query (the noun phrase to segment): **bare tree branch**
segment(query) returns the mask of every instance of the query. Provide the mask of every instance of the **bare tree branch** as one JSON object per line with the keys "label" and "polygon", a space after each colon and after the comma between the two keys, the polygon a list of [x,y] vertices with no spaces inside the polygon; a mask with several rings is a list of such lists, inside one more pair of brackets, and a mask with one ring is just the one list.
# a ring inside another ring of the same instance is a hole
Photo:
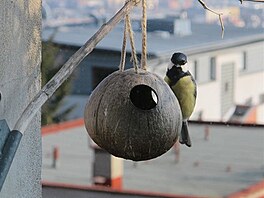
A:
{"label": "bare tree branch", "polygon": [[264,3],[264,0],[238,0],[242,3],[241,4],[245,1],[254,2]]}
{"label": "bare tree branch", "polygon": [[[203,0],[198,0],[199,2],[203,7],[205,9],[217,15],[218,15],[222,31],[221,35],[223,39],[224,34],[224,30],[225,30],[223,21],[222,16],[224,14],[220,13],[219,13],[208,7]],[[253,2],[264,3],[264,0],[239,0],[241,4],[245,1]]]}
{"label": "bare tree branch", "polygon": [[[224,14],[220,13],[219,13],[208,7],[203,0],[198,0],[199,2],[203,7],[205,9],[217,15],[218,15],[222,31],[222,35],[221,33],[222,39],[224,35],[224,29],[225,31],[224,24],[222,19],[222,15]],[[244,0],[239,0],[242,1]]]}

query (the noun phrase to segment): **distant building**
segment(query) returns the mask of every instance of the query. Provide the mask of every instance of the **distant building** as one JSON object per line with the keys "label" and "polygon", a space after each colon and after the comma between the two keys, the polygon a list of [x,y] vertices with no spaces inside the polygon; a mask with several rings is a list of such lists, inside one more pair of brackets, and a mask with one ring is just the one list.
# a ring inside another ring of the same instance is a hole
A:
{"label": "distant building", "polygon": [[[148,34],[148,70],[158,74],[163,77],[164,76],[172,54],[178,50],[188,55],[188,63],[186,69],[189,69],[197,81],[198,89],[197,105],[191,119],[198,120],[226,121],[259,123],[264,123],[264,36],[263,29],[253,29],[239,28],[232,26],[227,26],[225,32],[224,39],[221,38],[221,26],[200,24],[193,24],[188,27],[182,23],[175,21],[172,26],[168,26],[168,29],[156,30]],[[95,49],[80,65],[73,75],[73,87],[72,94],[76,95],[89,95],[99,82],[109,74],[118,69],[122,40],[123,28],[121,24],[99,43]],[[93,27],[85,29],[78,28],[62,27],[56,34],[54,38],[54,42],[61,46],[63,59],[66,60],[96,32],[99,27]],[[141,52],[141,33],[136,31],[135,36],[136,49],[139,57]],[[130,60],[130,55],[131,49],[128,44],[127,51],[128,54],[126,62],[126,68],[132,67]],[[50,30],[43,30],[43,40],[46,40],[53,32],[51,28]],[[188,33],[184,35],[176,31],[171,31],[180,26]],[[158,19],[155,26],[155,19],[153,22],[155,27],[162,27],[163,22]],[[139,28],[136,22],[135,29]],[[240,112],[242,108],[244,112]]]}

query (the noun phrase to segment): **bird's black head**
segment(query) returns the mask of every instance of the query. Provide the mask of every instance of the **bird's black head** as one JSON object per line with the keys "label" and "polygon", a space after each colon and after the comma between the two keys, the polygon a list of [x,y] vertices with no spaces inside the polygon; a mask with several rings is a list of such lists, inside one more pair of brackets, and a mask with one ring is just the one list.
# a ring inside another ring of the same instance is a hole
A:
{"label": "bird's black head", "polygon": [[183,77],[185,73],[183,71],[181,67],[178,67],[174,65],[171,69],[168,69],[166,74],[169,79],[171,80],[172,84],[175,84],[179,79]]}
{"label": "bird's black head", "polygon": [[185,65],[187,62],[187,56],[185,54],[178,52],[176,53],[174,53],[171,58],[171,62],[175,65]]}

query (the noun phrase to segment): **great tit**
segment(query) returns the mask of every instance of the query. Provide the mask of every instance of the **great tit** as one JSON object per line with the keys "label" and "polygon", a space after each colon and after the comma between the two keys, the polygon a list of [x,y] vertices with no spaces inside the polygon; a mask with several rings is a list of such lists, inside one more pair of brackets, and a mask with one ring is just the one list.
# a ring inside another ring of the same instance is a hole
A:
{"label": "great tit", "polygon": [[182,66],[186,64],[187,62],[187,58],[185,54],[177,52],[179,53],[174,53],[171,58],[172,65],[173,66],[168,68],[166,75],[164,79],[171,88],[173,92],[176,96],[179,102],[181,109],[183,120],[181,134],[179,142],[188,146],[189,147],[191,147],[191,142],[188,130],[188,120],[192,113],[194,109],[196,101],[197,90],[196,83],[194,79],[189,71],[185,72],[182,70]]}

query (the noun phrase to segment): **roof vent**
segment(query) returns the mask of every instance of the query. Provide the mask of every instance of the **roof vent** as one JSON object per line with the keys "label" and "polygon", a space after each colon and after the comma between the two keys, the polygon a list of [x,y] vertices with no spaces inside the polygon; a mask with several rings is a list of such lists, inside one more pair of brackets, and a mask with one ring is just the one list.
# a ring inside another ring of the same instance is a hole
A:
{"label": "roof vent", "polygon": [[184,36],[191,35],[191,23],[189,19],[173,18],[156,18],[154,19],[149,19],[148,22],[147,26],[148,32],[167,32],[172,35],[177,35]]}

